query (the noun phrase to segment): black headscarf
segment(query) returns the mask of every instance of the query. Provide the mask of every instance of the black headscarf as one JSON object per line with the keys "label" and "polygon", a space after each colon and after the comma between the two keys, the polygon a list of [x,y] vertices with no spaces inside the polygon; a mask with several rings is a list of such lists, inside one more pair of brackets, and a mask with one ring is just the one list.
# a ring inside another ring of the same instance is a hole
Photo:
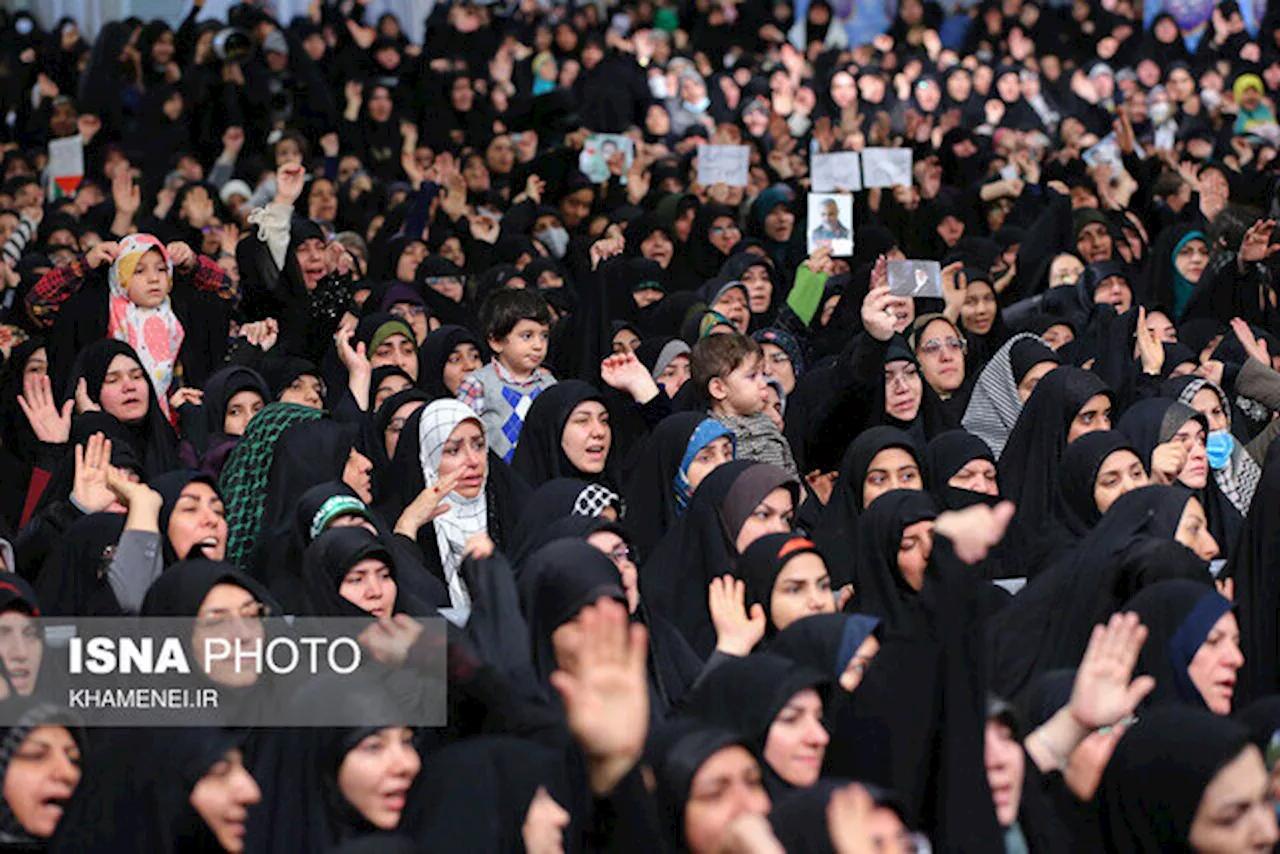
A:
{"label": "black headscarf", "polygon": [[[1150,471],[1152,456],[1157,446],[1169,441],[1178,430],[1189,421],[1195,420],[1203,428],[1206,438],[1210,432],[1207,418],[1185,404],[1166,398],[1154,398],[1140,401],[1131,406],[1120,421],[1119,428],[1134,444],[1143,463]],[[1223,493],[1210,468],[1205,487],[1194,491],[1204,508],[1210,532],[1218,544],[1221,557],[1228,557],[1243,527],[1243,518],[1229,498]]]}
{"label": "black headscarf", "polygon": [[811,615],[795,622],[777,634],[770,643],[769,652],[792,659],[796,663],[826,674],[832,681],[838,681],[855,653],[868,636],[879,633],[881,622],[878,618],[863,614],[848,614],[836,613]]}
{"label": "black headscarf", "polygon": [[583,608],[603,598],[611,598],[625,605],[626,599],[618,572],[609,557],[583,540],[561,539],[542,547],[529,558],[521,579],[520,591],[522,606],[529,628],[534,667],[549,696],[556,696],[548,678],[558,668],[552,643],[552,635],[557,628],[574,619]]}
{"label": "black headscarf", "polygon": [[224,425],[227,407],[234,396],[243,391],[254,391],[260,394],[265,405],[274,399],[266,381],[258,372],[245,366],[231,365],[213,374],[205,385],[201,406],[203,417],[203,445],[197,446],[205,449],[216,437],[225,435]]}
{"label": "black headscarf", "polygon": [[737,535],[751,510],[776,488],[785,487],[792,491],[793,501],[797,498],[798,486],[783,470],[767,464],[735,460],[721,466],[707,476],[695,491],[688,510],[669,531],[640,570],[641,596],[656,613],[671,621],[684,635],[696,652],[705,658],[716,644],[707,604],[708,586],[713,578],[734,572],[740,558],[735,545]]}
{"label": "black headscarf", "polygon": [[567,380],[558,383],[539,394],[530,407],[520,433],[520,439],[511,462],[512,467],[531,486],[535,488],[556,477],[571,477],[608,484],[616,484],[612,471],[612,465],[617,437],[612,437],[604,471],[600,473],[585,473],[578,470],[567,457],[562,446],[562,436],[566,425],[576,406],[587,401],[595,401],[604,404],[603,396],[589,383],[579,380]]}
{"label": "black headscarf", "polygon": [[60,821],[50,851],[145,851],[160,854],[179,854],[224,851],[211,830],[189,802],[192,790],[228,752],[243,745],[246,734],[232,730],[209,728],[185,728],[181,730],[155,729],[122,729],[109,732],[99,750],[85,763],[86,771],[66,812]]}
{"label": "black headscarf", "polygon": [[[15,723],[4,729],[0,744],[0,779],[4,779],[21,745],[33,731],[43,726],[61,726],[69,732],[83,756],[88,749],[87,737],[77,716],[69,710],[54,704],[29,698],[13,697],[5,701],[5,715]],[[6,800],[0,798],[0,847],[7,851],[41,851],[46,849],[45,842],[31,835],[21,824]],[[79,791],[61,806],[65,809],[79,800]]]}
{"label": "black headscarf", "polygon": [[313,486],[341,478],[352,449],[356,446],[358,435],[357,427],[326,419],[320,419],[291,426],[284,431],[276,443],[267,484],[267,497],[261,520],[254,574],[264,581],[291,611],[300,605],[299,568],[284,560],[294,527],[295,507],[302,495]]}
{"label": "black headscarf", "polygon": [[557,478],[546,482],[533,491],[523,511],[523,515],[515,534],[511,556],[518,565],[537,547],[530,545],[535,541],[547,542],[541,533],[560,520],[570,516],[597,517],[607,507],[612,507],[620,518],[622,508],[620,498],[606,487],[575,478]]}
{"label": "black headscarf", "polygon": [[120,607],[106,579],[106,573],[125,524],[124,514],[96,513],[77,520],[59,541],[46,562],[46,566],[36,577],[36,590],[47,616],[120,616]]}
{"label": "black headscarf", "polygon": [[681,514],[675,492],[675,479],[694,433],[707,417],[703,412],[680,412],[665,418],[633,453],[636,462],[626,482],[624,492],[629,505],[636,509],[627,522],[638,546],[647,553],[652,551],[665,533],[669,531]]}
{"label": "black headscarf", "polygon": [[757,539],[742,554],[738,564],[737,576],[745,582],[745,605],[748,611],[758,603],[763,609],[767,619],[765,639],[773,638],[778,632],[771,611],[771,600],[777,578],[792,559],[800,554],[815,554],[822,559],[822,554],[811,541],[791,533],[774,533]]}
{"label": "black headscarf", "polygon": [[1205,710],[1175,706],[1156,709],[1144,714],[1120,739],[1106,767],[1096,796],[1107,854],[1164,854],[1194,851],[1189,840],[1190,830],[1205,790],[1223,766],[1228,765],[1250,746],[1248,730],[1237,721],[1213,715]]}
{"label": "black headscarf", "polygon": [[987,443],[977,436],[964,430],[952,430],[940,434],[929,443],[926,449],[927,467],[930,491],[942,509],[962,509],[976,502],[988,503],[991,496],[949,486],[949,480],[972,461],[981,459],[996,464],[995,457]]}
{"label": "black headscarf", "polygon": [[199,558],[182,561],[170,567],[153,583],[144,600],[141,613],[145,617],[195,617],[202,603],[214,586],[223,583],[233,584],[249,592],[257,601],[275,611],[274,602],[269,593],[256,581],[238,570],[229,563]]}
{"label": "black headscarf", "polygon": [[326,531],[315,538],[304,554],[302,577],[306,614],[321,617],[368,617],[369,613],[342,597],[339,592],[344,577],[353,566],[366,559],[377,559],[386,564],[393,580],[397,580],[397,590],[393,608],[395,613],[409,613],[405,594],[400,591],[396,562],[391,552],[378,536],[361,527],[340,527]]}
{"label": "black headscarf", "polygon": [[[686,704],[686,711],[711,726],[722,727],[743,734],[751,750],[758,756],[763,756],[770,728],[778,714],[797,693],[807,689],[817,689],[824,698],[830,678],[823,673],[796,664],[792,659],[766,652],[760,652],[741,658],[728,659],[707,674],[691,693]],[[778,791],[787,787],[770,767],[765,766],[767,789]]]}
{"label": "black headscarf", "polygon": [[0,445],[23,462],[30,463],[35,460],[40,445],[28,421],[17,402],[17,397],[24,392],[25,373],[27,364],[35,353],[46,346],[42,338],[31,338],[13,347],[9,356],[0,367]]}
{"label": "black headscarf", "polygon": [[[148,413],[139,424],[125,426],[132,440],[132,444],[142,462],[144,476],[149,479],[179,466],[176,438],[160,407],[153,385],[148,378],[146,385],[148,397]],[[78,380],[84,377],[89,398],[99,404],[107,370],[112,360],[119,355],[127,356],[141,367],[141,362],[136,353],[127,343],[110,339],[103,339],[83,349],[76,358],[64,398],[74,398]]]}
{"label": "black headscarf", "polygon": [[1211,586],[1190,580],[1176,579],[1156,583],[1144,589],[1126,604],[1125,609],[1137,613],[1149,631],[1135,671],[1155,677],[1156,687],[1145,701],[1146,705],[1184,704],[1205,709],[1205,702],[1186,669],[1217,621],[1234,606]]}
{"label": "black headscarf", "polygon": [[694,780],[700,768],[720,750],[736,746],[751,750],[748,737],[732,728],[713,725],[692,717],[679,717],[655,727],[645,744],[646,759],[653,772],[656,784],[655,794],[669,851],[687,851],[684,835],[685,813]]}
{"label": "black headscarf", "polygon": [[889,448],[900,448],[917,460],[923,478],[925,471],[922,454],[912,437],[903,431],[893,427],[877,426],[864,431],[849,446],[844,454],[834,492],[824,511],[814,535],[815,541],[832,561],[833,586],[839,587],[852,580],[850,565],[857,552],[857,539],[859,531],[859,518],[868,509],[863,506],[863,487],[867,472],[877,454]]}
{"label": "black headscarf", "polygon": [[483,355],[484,349],[479,336],[463,326],[455,325],[444,325],[428,335],[419,350],[419,387],[429,395],[431,400],[454,396],[444,384],[443,372],[454,349],[464,343],[473,344]]}
{"label": "black headscarf", "polygon": [[[179,470],[164,474],[150,481],[148,485],[162,497],[162,504],[158,520],[161,542],[165,564],[170,565],[189,556],[177,556],[167,532],[174,510],[183,490],[192,482],[206,483],[218,495],[218,487],[216,479],[210,475],[192,471]],[[198,553],[199,547],[195,546],[192,551]]]}
{"label": "black headscarf", "polygon": [[1001,495],[1016,503],[1017,513],[1009,535],[1011,547],[1023,554],[1029,553],[1027,546],[1048,520],[1058,480],[1058,472],[1072,422],[1086,402],[1096,395],[1106,395],[1114,402],[1114,397],[1103,381],[1093,374],[1075,367],[1064,366],[1055,369],[1042,378],[1023,408],[1001,456],[998,474]]}
{"label": "black headscarf", "polygon": [[858,611],[878,618],[897,631],[910,633],[922,627],[919,593],[907,583],[898,566],[898,555],[904,529],[915,523],[936,518],[938,509],[929,493],[909,490],[893,490],[878,497],[860,518],[854,576],[855,599]]}
{"label": "black headscarf", "polygon": [[[1151,537],[1170,542],[1174,537],[1190,493],[1182,488],[1150,485],[1119,497],[1075,549],[1033,578],[1018,595],[1016,606],[1004,609],[990,621],[992,691],[1004,697],[1020,697],[1037,675],[1047,671],[1078,666],[1093,627],[1123,605],[1123,596],[1134,588],[1132,577],[1146,572],[1146,583],[1157,581],[1165,570],[1173,577],[1198,573],[1208,580],[1207,565],[1183,548],[1190,557],[1179,564],[1151,565],[1141,542]],[[1138,549],[1134,560],[1130,560],[1129,550]]]}

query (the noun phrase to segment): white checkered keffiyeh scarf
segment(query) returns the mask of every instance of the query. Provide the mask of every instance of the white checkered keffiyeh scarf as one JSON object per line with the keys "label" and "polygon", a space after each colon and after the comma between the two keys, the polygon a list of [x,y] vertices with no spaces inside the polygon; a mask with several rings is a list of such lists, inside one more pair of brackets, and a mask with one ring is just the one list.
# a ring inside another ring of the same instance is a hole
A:
{"label": "white checkered keffiyeh scarf", "polygon": [[[455,492],[450,493],[442,500],[451,507],[444,515],[435,519],[433,523],[452,607],[470,609],[471,599],[460,571],[467,540],[474,534],[487,532],[487,470],[484,485],[475,498],[466,498]],[[437,481],[443,449],[451,434],[462,422],[470,420],[480,424],[479,419],[471,408],[456,400],[444,399],[432,402],[423,410],[419,424],[420,459],[425,483],[429,485]]]}
{"label": "white checkered keffiyeh scarf", "polygon": [[[1213,475],[1220,489],[1242,515],[1247,515],[1258,484],[1262,475],[1262,469],[1240,443],[1236,441],[1229,464],[1225,468],[1213,470]],[[1187,383],[1179,396],[1179,401],[1190,407],[1196,394],[1204,388],[1209,388],[1217,394],[1224,412],[1229,420],[1231,411],[1230,401],[1222,390],[1210,380],[1200,378]]]}
{"label": "white checkered keffiyeh scarf", "polygon": [[614,507],[618,512],[620,518],[622,514],[622,502],[619,495],[601,484],[590,484],[580,492],[575,501],[572,514],[594,518],[599,517],[608,507]]}

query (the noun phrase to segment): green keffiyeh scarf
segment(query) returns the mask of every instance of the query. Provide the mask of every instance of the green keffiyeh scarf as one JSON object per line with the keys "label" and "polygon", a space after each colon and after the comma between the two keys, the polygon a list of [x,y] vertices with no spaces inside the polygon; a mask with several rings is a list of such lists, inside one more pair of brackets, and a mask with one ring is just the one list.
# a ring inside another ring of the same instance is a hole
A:
{"label": "green keffiyeh scarf", "polygon": [[219,482],[219,491],[225,503],[228,532],[226,560],[238,567],[246,567],[252,556],[265,503],[268,478],[275,444],[286,429],[296,424],[321,418],[324,411],[301,405],[277,402],[267,405],[252,418],[244,435],[229,457]]}

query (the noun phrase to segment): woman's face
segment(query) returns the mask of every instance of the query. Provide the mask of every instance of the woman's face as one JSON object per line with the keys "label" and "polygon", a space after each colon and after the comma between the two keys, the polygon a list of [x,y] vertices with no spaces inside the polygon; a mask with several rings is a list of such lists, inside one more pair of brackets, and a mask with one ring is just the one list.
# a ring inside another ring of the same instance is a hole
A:
{"label": "woman's face", "polygon": [[340,583],[338,592],[341,597],[366,612],[376,617],[389,617],[393,615],[398,588],[391,569],[384,561],[376,558],[366,558],[348,569]]}
{"label": "woman's face", "polygon": [[968,462],[948,480],[948,486],[958,489],[995,496],[999,494],[998,490],[996,466],[990,461],[982,458],[976,458]]}
{"label": "woman's face", "polygon": [[1013,825],[1018,815],[1024,779],[1026,755],[1020,742],[1015,738],[1008,725],[998,720],[988,720],[985,727],[984,750],[984,759],[987,778],[992,794],[998,821],[1003,829]]}
{"label": "woman's face", "polygon": [[629,328],[624,327],[614,334],[612,341],[612,349],[614,353],[630,353],[634,352],[641,342],[640,338],[634,331]]}
{"label": "woman's face", "polygon": [[739,241],[741,237],[741,232],[735,220],[731,217],[721,216],[714,219],[709,227],[708,238],[712,246],[723,255],[729,255],[734,247]]}
{"label": "woman's face", "polygon": [[401,433],[409,417],[418,409],[425,405],[423,401],[410,401],[400,406],[393,414],[384,432],[384,445],[389,459],[393,459]]}
{"label": "woman's face", "polygon": [[387,727],[368,735],[346,754],[338,770],[337,783],[342,796],[371,824],[380,830],[391,831],[398,827],[404,810],[408,791],[421,768],[421,760],[413,739],[413,731],[406,727]]}
{"label": "woman's face", "polygon": [[916,591],[923,589],[924,575],[932,550],[932,536],[934,525],[934,520],[924,520],[904,527],[900,542],[897,560],[898,568],[904,579]]}
{"label": "woman's face", "polygon": [[243,390],[233,395],[227,403],[224,417],[223,432],[229,436],[243,436],[249,422],[265,405],[265,401],[259,392],[251,390]]}
{"label": "woman's face", "polygon": [[175,50],[174,41],[174,36],[172,32],[163,32],[157,37],[152,46],[151,53],[152,58],[156,64],[163,66],[168,64],[173,59]]}
{"label": "woman's face", "polygon": [[864,478],[862,492],[862,505],[865,510],[876,498],[885,493],[897,489],[924,490],[919,464],[915,458],[903,448],[884,448],[873,457]]}
{"label": "woman's face", "polygon": [[1025,404],[1042,378],[1060,365],[1056,362],[1046,361],[1032,366],[1023,377],[1016,389],[1021,402]]}
{"label": "woman's face", "polygon": [[1117,313],[1122,314],[1132,307],[1133,298],[1132,291],[1128,282],[1123,276],[1116,275],[1105,278],[1098,286],[1094,293],[1094,303],[1114,306]]}
{"label": "woman's face", "polygon": [[754,314],[762,314],[766,312],[771,304],[773,293],[773,284],[767,269],[760,265],[756,265],[743,272],[741,280],[746,286],[748,291],[750,311]]}
{"label": "woman's face", "polygon": [[324,403],[323,399],[324,389],[322,381],[317,377],[311,374],[303,374],[296,378],[280,395],[280,402],[297,404],[323,410]]}
{"label": "woman's face", "polygon": [[451,395],[456,394],[458,388],[466,377],[481,366],[482,362],[479,349],[472,343],[464,343],[456,346],[448,357],[442,373],[443,382]]}
{"label": "woman's face", "polygon": [[780,631],[800,619],[818,613],[834,613],[835,606],[829,573],[821,556],[812,552],[800,553],[787,561],[775,579],[770,599],[770,612],[774,627]]}
{"label": "woman's face", "polygon": [[416,341],[403,334],[397,333],[387,337],[369,357],[371,367],[393,366],[398,367],[416,381],[419,366],[418,362]]}
{"label": "woman's face", "polygon": [[747,749],[737,744],[721,749],[704,761],[693,776],[684,815],[684,834],[686,846],[691,854],[713,854],[718,851],[726,829],[738,817],[745,814],[766,816],[771,808],[770,798],[765,789],[759,764]]}
{"label": "woman's face", "polygon": [[81,755],[79,747],[69,731],[61,726],[51,725],[34,728],[18,747],[10,760],[4,780],[4,798],[18,823],[27,833],[39,839],[47,839],[53,835],[65,808],[81,778]]}
{"label": "woman's face", "polygon": [[764,222],[764,230],[767,237],[777,242],[790,241],[795,221],[795,214],[784,205],[776,205],[766,216]]}
{"label": "woman's face", "polygon": [[172,511],[166,534],[179,560],[186,559],[194,547],[199,546],[206,558],[218,561],[224,560],[228,533],[223,501],[211,485],[200,481],[192,481],[183,488]]}
{"label": "woman's face", "polygon": [[1042,337],[1045,342],[1056,351],[1074,340],[1074,333],[1070,327],[1065,324],[1054,324],[1043,333]]}
{"label": "woman's face", "polygon": [[972,92],[972,81],[968,71],[955,71],[947,78],[946,87],[948,94],[953,101],[960,103],[967,101]]}
{"label": "woman's face", "polygon": [[249,807],[261,802],[261,791],[255,779],[244,765],[241,750],[235,747],[213,764],[192,789],[189,802],[212,832],[223,849],[231,854],[238,854],[244,850]]}
{"label": "woman's face", "polygon": [[19,696],[30,696],[36,688],[43,655],[43,632],[30,615],[18,610],[10,610],[0,614],[0,660],[3,664],[10,683]]}
{"label": "woman's face", "polygon": [[385,86],[375,86],[372,91],[368,100],[368,109],[370,118],[379,123],[384,123],[391,118],[393,104],[390,92]]}
{"label": "woman's face", "polygon": [[465,498],[475,498],[483,489],[487,472],[487,445],[483,430],[477,421],[468,419],[455,427],[443,447],[438,468],[438,477],[442,480],[451,475],[458,474],[459,480],[454,492]]}
{"label": "woman's face", "polygon": [[656,137],[664,137],[671,131],[671,124],[669,114],[661,105],[653,104],[647,109],[645,123],[647,132]]}
{"label": "woman's face", "polygon": [[733,323],[738,332],[745,334],[750,325],[750,315],[749,298],[742,288],[732,287],[726,289],[716,302],[712,305],[712,309]]}
{"label": "woman's face", "polygon": [[838,107],[843,109],[856,101],[857,97],[857,88],[853,77],[847,71],[839,71],[832,78],[830,89],[831,98]]}
{"label": "woman's face", "polygon": [[739,554],[761,537],[773,533],[789,533],[792,529],[794,507],[792,494],[790,490],[784,487],[778,487],[772,491],[756,506],[743,524],[735,539],[735,545]]}
{"label": "woman's face", "polygon": [[949,394],[963,385],[965,377],[964,352],[963,342],[952,325],[946,320],[934,320],[920,331],[916,348],[916,355],[926,380],[934,390],[943,395]]}
{"label": "woman's face", "polygon": [[777,379],[780,383],[785,393],[790,394],[796,386],[796,378],[793,363],[785,350],[775,344],[767,342],[762,342],[761,347],[763,356],[762,365],[765,376]]}
{"label": "woman's face", "polygon": [[40,347],[33,351],[28,358],[23,370],[24,376],[29,374],[46,376],[48,372],[48,358],[46,348]]}
{"label": "woman's face", "polygon": [[598,530],[587,536],[587,542],[610,558],[619,573],[627,599],[629,612],[634,613],[639,604],[638,569],[634,561],[632,551],[624,539],[612,530]]}
{"label": "woman's face", "polygon": [[490,173],[482,157],[478,154],[467,157],[462,170],[462,174],[469,192],[484,192],[490,190]]}
{"label": "woman's face", "polygon": [[1203,792],[1188,834],[1189,847],[1199,854],[1234,854],[1238,852],[1269,852],[1280,837],[1275,810],[1270,798],[1267,774],[1261,753],[1255,745],[1248,745],[1236,758],[1219,770]]}
{"label": "woman's face", "polygon": [[658,377],[657,382],[662,387],[669,397],[674,397],[681,387],[689,380],[691,375],[690,360],[687,355],[681,354],[672,359]]}
{"label": "woman's face", "polygon": [[1178,476],[1178,482],[1192,490],[1203,489],[1207,483],[1209,472],[1205,442],[1206,440],[1205,432],[1198,420],[1193,419],[1188,421],[1181,426],[1168,443],[1186,450],[1186,458],[1182,469]]}
{"label": "woman's face", "polygon": [[1132,451],[1122,449],[1113,452],[1104,459],[1095,477],[1093,495],[1095,504],[1100,513],[1105,513],[1118,498],[1127,493],[1150,484],[1148,475],[1140,459]]}
{"label": "woman's face", "polygon": [[1219,550],[1217,542],[1209,531],[1203,507],[1197,498],[1191,497],[1184,506],[1175,535],[1175,540],[1194,552],[1203,560],[1209,561],[1217,557]]}
{"label": "woman's face", "polygon": [[881,646],[875,635],[869,635],[859,646],[839,677],[838,682],[842,689],[850,693],[854,692],[860,684],[868,668],[880,650]]}
{"label": "woman's face", "polygon": [[371,488],[371,480],[372,462],[353,447],[350,452],[343,470],[342,481],[354,491],[360,499],[367,504],[371,504],[373,499]]}
{"label": "woman's face", "polygon": [[[248,591],[235,583],[221,582],[212,587],[197,610],[195,625],[192,636],[192,646],[199,661],[203,659],[204,652],[213,640],[250,645],[263,642],[265,635],[262,604]],[[245,687],[253,684],[258,677],[254,667],[237,667],[237,662],[230,658],[221,659],[214,657],[206,674],[214,683],[231,687]]]}
{"label": "woman's face", "polygon": [[608,412],[604,405],[598,401],[588,400],[578,404],[571,413],[562,431],[561,447],[569,461],[578,471],[587,474],[598,474],[604,470],[611,445],[612,436]]}
{"label": "woman's face", "polygon": [[1214,625],[1187,667],[1187,674],[1211,711],[1220,715],[1231,714],[1237,673],[1245,661],[1240,646],[1240,630],[1234,613],[1227,611]]}
{"label": "woman's face", "polygon": [[572,230],[582,224],[590,214],[594,201],[594,192],[589,188],[582,188],[562,198],[558,207],[561,221],[567,229]]}
{"label": "woman's face", "polygon": [[823,703],[817,691],[810,688],[801,691],[792,697],[777,715],[769,729],[763,752],[764,760],[784,781],[798,787],[809,787],[818,781],[830,736],[823,724]]}
{"label": "woman's face", "polygon": [[686,479],[689,483],[691,490],[696,490],[705,477],[721,465],[735,459],[735,451],[732,439],[728,436],[721,436],[701,448],[695,455],[686,472]]}
{"label": "woman's face", "polygon": [[308,217],[313,220],[321,222],[332,222],[337,218],[338,210],[338,199],[335,187],[332,182],[324,178],[318,178],[312,181],[308,195]]}
{"label": "woman's face", "polygon": [[961,319],[964,327],[968,332],[979,335],[986,335],[994,324],[998,311],[994,291],[988,283],[980,281],[968,283],[961,311]]}
{"label": "woman's face", "polygon": [[144,370],[132,357],[118,353],[110,362],[104,378],[98,401],[104,411],[126,424],[137,424],[147,416],[149,405],[148,379]]}
{"label": "woman's face", "polygon": [[392,374],[384,378],[378,385],[374,393],[374,410],[379,409],[386,400],[395,394],[413,387],[412,382],[398,374]]}
{"label": "woman's face", "polygon": [[1200,389],[1194,396],[1191,403],[1192,408],[1202,415],[1208,420],[1211,432],[1230,430],[1230,421],[1222,406],[1222,401],[1220,397],[1213,389],[1206,386]]}
{"label": "woman's face", "polygon": [[664,230],[654,230],[641,242],[640,249],[641,256],[647,259],[655,261],[664,269],[669,266],[674,256],[674,245]]}
{"label": "woman's face", "polygon": [[907,422],[913,421],[918,414],[923,394],[923,381],[915,364],[907,360],[895,360],[886,363],[884,367],[885,397],[885,413],[896,420]]}
{"label": "woman's face", "polygon": [[407,243],[397,260],[395,276],[398,281],[411,282],[415,280],[417,270],[422,261],[429,253],[425,244],[417,240]]}
{"label": "woman's face", "polygon": [[1175,267],[1180,275],[1192,284],[1198,283],[1209,260],[1209,250],[1205,241],[1198,239],[1193,239],[1181,247],[1174,259]]}
{"label": "woman's face", "polygon": [[1097,394],[1092,397],[1082,406],[1073,419],[1069,428],[1067,440],[1069,444],[1088,432],[1111,430],[1111,401],[1105,394]]}

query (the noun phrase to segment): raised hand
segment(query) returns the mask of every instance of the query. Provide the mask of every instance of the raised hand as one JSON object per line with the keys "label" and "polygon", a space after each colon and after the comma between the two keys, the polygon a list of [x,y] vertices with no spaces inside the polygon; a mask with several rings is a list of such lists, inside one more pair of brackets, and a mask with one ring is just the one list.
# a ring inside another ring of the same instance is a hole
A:
{"label": "raised hand", "polygon": [[1144,372],[1150,375],[1158,375],[1161,371],[1164,363],[1165,355],[1162,343],[1158,341],[1146,325],[1146,308],[1140,306],[1136,331],[1137,347],[1142,364]]}
{"label": "raised hand", "polygon": [[1261,340],[1256,337],[1247,322],[1239,318],[1233,318],[1230,325],[1247,354],[1267,366],[1271,367],[1271,358],[1265,340]]}
{"label": "raised hand", "polygon": [[202,405],[203,391],[199,388],[184,386],[171,395],[169,401],[171,411],[176,410],[186,404]]}
{"label": "raised hand", "polygon": [[1280,245],[1271,245],[1270,241],[1277,224],[1276,220],[1258,220],[1246,233],[1242,241],[1239,251],[1239,256],[1241,263],[1253,263],[1265,260],[1280,250]]}
{"label": "raised hand", "polygon": [[366,346],[362,341],[353,347],[351,343],[355,333],[354,327],[347,325],[340,327],[335,337],[336,348],[341,362],[347,370],[349,376],[358,377],[371,376],[372,370],[366,351]]}
{"label": "raised hand", "polygon": [[90,397],[87,388],[87,382],[83,377],[78,380],[76,387],[74,396],[75,406],[75,412],[82,414],[88,412],[101,411],[101,406]]}
{"label": "raised hand", "polygon": [[1077,724],[1087,730],[1113,725],[1131,713],[1155,686],[1154,677],[1144,675],[1132,680],[1132,674],[1148,632],[1135,613],[1118,613],[1112,615],[1107,624],[1095,626],[1083,659],[1077,671],[1069,706],[1070,714]]}
{"label": "raised hand", "polygon": [[943,536],[950,540],[956,556],[965,564],[974,564],[986,558],[991,548],[1001,541],[1014,514],[1013,502],[1005,501],[992,508],[984,505],[975,505],[959,511],[946,511],[937,517],[934,530],[935,536]]}
{"label": "raised hand", "polygon": [[398,614],[391,617],[381,617],[358,635],[358,642],[378,661],[386,665],[398,667],[404,664],[410,649],[425,629],[422,624],[408,614]]}
{"label": "raised hand", "polygon": [[288,163],[279,167],[276,172],[277,189],[274,203],[293,206],[302,193],[305,185],[306,170],[300,163]]}
{"label": "raised hand", "polygon": [[1151,471],[1152,477],[1158,484],[1171,485],[1176,482],[1186,464],[1189,454],[1186,448],[1173,442],[1167,442],[1159,445],[1152,451]]}
{"label": "raised hand", "polygon": [[570,666],[555,671],[549,679],[562,697],[568,726],[587,756],[592,791],[597,795],[608,794],[641,758],[649,726],[649,698],[646,671],[648,636],[645,626],[630,623],[626,606],[612,600],[604,600],[583,608],[565,639],[566,663]]}
{"label": "raised hand", "polygon": [[153,508],[158,513],[163,502],[162,497],[144,482],[136,482],[125,475],[124,471],[108,465],[106,475],[106,483],[116,499],[123,505],[131,510],[142,508]]}
{"label": "raised hand", "polygon": [[602,262],[622,253],[625,248],[625,238],[620,234],[615,234],[597,241],[590,247],[590,257],[593,270],[597,269]]}
{"label": "raised hand", "polygon": [[134,182],[130,173],[126,170],[120,169],[112,180],[112,198],[117,215],[128,218],[131,222],[141,205],[141,195],[140,188]]}
{"label": "raised hand", "polygon": [[68,399],[59,410],[52,392],[51,383],[47,375],[39,374],[28,374],[24,379],[24,392],[18,396],[18,404],[31,426],[34,433],[39,441],[50,444],[64,444],[69,440],[74,401]]}
{"label": "raised hand", "polygon": [[188,268],[194,264],[197,256],[193,249],[186,242],[177,241],[167,244],[166,249],[175,268],[180,269],[184,269]]}
{"label": "raised hand", "polygon": [[103,241],[89,250],[85,257],[85,262],[90,269],[96,269],[103,264],[112,264],[119,253],[119,244],[113,241]]}
{"label": "raised hand", "polygon": [[944,314],[954,323],[958,321],[965,297],[967,285],[967,277],[962,273],[964,262],[955,262],[941,269],[941,280],[943,295],[945,302]]}
{"label": "raised hand", "polygon": [[442,500],[455,489],[462,475],[462,470],[458,471],[442,478],[429,487],[425,488],[402,512],[395,526],[395,532],[415,539],[420,528],[449,511],[450,506]]}
{"label": "raised hand", "polygon": [[530,803],[522,829],[522,838],[526,854],[564,854],[564,834],[572,816],[554,800],[544,787],[540,785]]}
{"label": "raised hand", "polygon": [[605,383],[614,388],[627,393],[638,402],[645,403],[658,395],[658,388],[649,371],[638,359],[633,352],[612,354],[601,362],[601,378]]}
{"label": "raised hand", "polygon": [[244,325],[239,328],[237,336],[245,338],[249,344],[256,346],[264,351],[268,351],[274,346],[278,339],[279,330],[278,323],[274,318],[269,318]]}
{"label": "raised hand", "polygon": [[464,546],[464,556],[469,559],[480,560],[485,560],[493,556],[496,550],[495,542],[485,533],[481,532],[471,535]]}
{"label": "raised hand", "polygon": [[708,605],[717,637],[716,650],[727,654],[742,657],[748,655],[763,637],[767,628],[767,617],[763,608],[759,603],[752,606],[749,615],[745,605],[745,582],[730,575],[712,579],[709,586]]}
{"label": "raised hand", "polygon": [[473,215],[468,217],[470,233],[475,240],[490,244],[496,244],[500,235],[500,225],[493,217],[485,215]]}
{"label": "raised hand", "polygon": [[103,433],[94,433],[84,445],[76,444],[74,451],[74,461],[75,465],[72,495],[78,505],[88,513],[103,512],[115,502],[116,498],[107,481],[110,467],[111,443]]}
{"label": "raised hand", "polygon": [[828,831],[836,854],[874,854],[878,849],[870,831],[872,813],[875,807],[872,797],[860,784],[852,783],[833,792],[829,799],[826,812]]}
{"label": "raised hand", "polygon": [[245,143],[245,134],[242,127],[233,125],[228,127],[222,136],[223,150],[224,157],[234,160],[238,157]]}
{"label": "raised hand", "polygon": [[868,292],[862,304],[861,317],[865,331],[877,340],[887,342],[894,336],[897,319],[893,307],[900,298],[891,295],[888,284],[873,286]]}

